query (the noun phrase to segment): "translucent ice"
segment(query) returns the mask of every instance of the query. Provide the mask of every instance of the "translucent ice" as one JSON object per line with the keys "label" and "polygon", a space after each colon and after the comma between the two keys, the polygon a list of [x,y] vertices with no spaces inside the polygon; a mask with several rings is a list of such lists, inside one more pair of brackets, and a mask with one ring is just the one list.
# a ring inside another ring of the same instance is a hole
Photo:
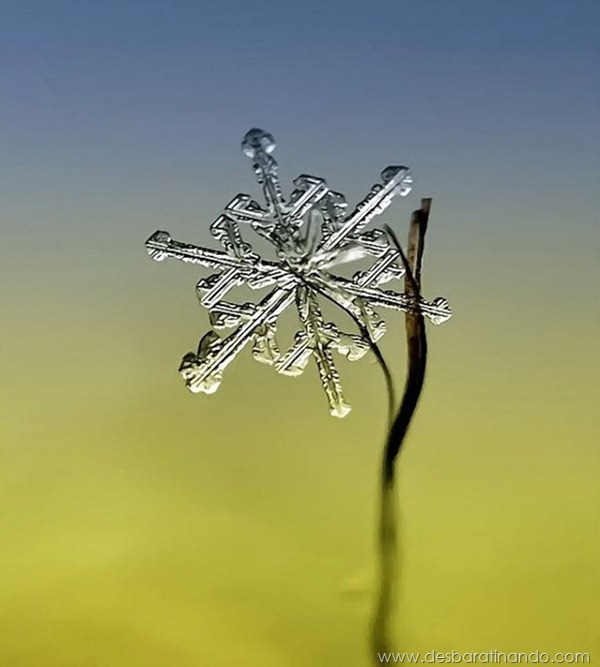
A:
{"label": "translucent ice", "polygon": [[[278,372],[293,376],[302,373],[312,356],[333,416],[344,417],[350,410],[343,397],[339,374],[334,362],[333,350],[352,360],[360,359],[385,332],[385,324],[373,307],[380,307],[403,311],[418,309],[435,324],[443,323],[451,314],[446,300],[440,297],[430,302],[416,301],[403,293],[382,289],[381,285],[405,275],[399,253],[381,230],[364,231],[368,224],[388,207],[394,197],[408,195],[412,181],[407,167],[389,166],[382,172],[381,179],[351,213],[347,213],[344,196],[330,190],[323,179],[303,174],[294,181],[295,188],[287,201],[283,197],[274,156],[275,142],[272,135],[253,127],[244,138],[241,150],[250,158],[265,201],[263,207],[244,193],[235,196],[209,229],[224,250],[194,246],[173,240],[167,232],[157,231],[145,242],[149,253],[155,261],[170,257],[218,271],[199,280],[197,287],[200,303],[209,310],[211,324],[216,329],[234,329],[228,336],[221,337],[213,330],[202,337],[197,351],[185,354],[179,370],[191,392],[212,393],[218,389],[225,369],[246,346],[250,345],[255,360],[274,366]],[[319,299],[332,301],[358,321],[371,340],[341,331],[331,322],[325,322]],[[278,317],[287,309],[296,306],[301,327],[291,348],[284,353],[275,342]],[[245,284],[252,289],[271,287],[271,291],[257,303],[237,303],[225,300],[232,288]],[[266,240],[275,248],[276,261],[261,258],[243,238],[241,230],[245,225]],[[350,279],[335,275],[335,267],[358,259],[371,261],[369,268],[358,272]]]}

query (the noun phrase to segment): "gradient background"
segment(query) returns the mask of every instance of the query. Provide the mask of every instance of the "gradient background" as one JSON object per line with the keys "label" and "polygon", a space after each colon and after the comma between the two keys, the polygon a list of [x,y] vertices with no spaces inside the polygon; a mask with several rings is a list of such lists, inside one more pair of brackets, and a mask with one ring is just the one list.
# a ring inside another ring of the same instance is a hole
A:
{"label": "gradient background", "polygon": [[[176,367],[208,326],[194,293],[198,270],[176,262],[152,263],[142,244],[155,229],[166,229],[181,241],[209,243],[208,225],[237,191],[260,194],[238,142],[254,124],[275,134],[284,189],[299,172],[318,174],[356,203],[387,164],[406,163],[414,169],[415,189],[382,217],[405,237],[410,212],[424,195],[434,197],[424,272],[424,294],[448,296],[455,313],[450,323],[430,330],[430,373],[401,467],[403,582],[396,630],[403,650],[593,651],[592,622],[596,597],[598,382],[597,222],[598,218],[598,13],[595,1],[540,1],[321,2],[4,0],[2,11],[2,266],[2,399],[4,416],[0,476],[0,666],[5,667],[306,667],[367,665],[365,638],[371,605],[377,472],[383,435],[384,385],[376,363],[339,363],[352,413],[345,421],[330,419],[314,368],[292,381],[244,356],[228,369],[221,390],[212,397],[186,392]],[[403,318],[394,316],[383,347],[399,378],[404,372]]]}

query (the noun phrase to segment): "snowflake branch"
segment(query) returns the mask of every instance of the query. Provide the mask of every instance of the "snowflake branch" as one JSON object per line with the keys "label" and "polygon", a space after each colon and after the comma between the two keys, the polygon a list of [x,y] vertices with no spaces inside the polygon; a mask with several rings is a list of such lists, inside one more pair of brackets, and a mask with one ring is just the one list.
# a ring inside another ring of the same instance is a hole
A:
{"label": "snowflake branch", "polygon": [[386,390],[388,398],[388,422],[391,428],[394,412],[396,400],[395,386],[391,372],[379,346],[371,334],[367,326],[342,302],[335,298],[335,296],[318,287],[315,287],[319,294],[346,312],[356,324],[360,332],[362,337],[369,345],[383,373],[386,385]]}

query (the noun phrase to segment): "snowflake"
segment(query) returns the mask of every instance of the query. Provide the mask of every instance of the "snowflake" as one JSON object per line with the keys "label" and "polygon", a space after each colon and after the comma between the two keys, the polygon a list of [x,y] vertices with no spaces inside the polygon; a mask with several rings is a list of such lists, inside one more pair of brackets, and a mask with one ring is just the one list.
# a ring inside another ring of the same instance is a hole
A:
{"label": "snowflake", "polygon": [[[329,189],[323,179],[303,174],[294,181],[295,188],[287,202],[283,197],[277,174],[277,164],[272,155],[275,145],[272,135],[258,129],[250,129],[242,143],[243,152],[253,160],[253,168],[264,195],[266,206],[262,206],[245,194],[237,194],[211,226],[211,234],[222,245],[223,251],[176,242],[167,232],[157,231],[145,242],[150,256],[159,261],[169,257],[219,271],[197,282],[200,304],[208,310],[211,324],[216,329],[234,328],[233,332],[223,339],[212,329],[201,339],[197,352],[184,355],[179,370],[191,392],[213,393],[219,388],[224,370],[243,349],[251,343],[253,356],[258,361],[274,366],[282,374],[294,376],[301,375],[312,355],[333,416],[344,417],[350,410],[343,397],[339,374],[334,363],[333,350],[352,360],[360,359],[385,332],[385,323],[375,311],[374,306],[404,311],[417,308],[436,325],[450,318],[449,306],[444,298],[418,302],[406,294],[381,289],[379,285],[405,275],[401,257],[382,230],[363,231],[368,223],[386,209],[396,195],[406,196],[411,188],[412,179],[406,167],[389,166],[381,173],[381,179],[351,213],[347,214],[344,196]],[[290,349],[282,354],[276,342],[276,329],[279,316],[295,303],[301,326]],[[333,302],[359,323],[362,335],[343,333],[334,323],[325,321],[320,304],[321,298]],[[240,227],[248,225],[275,248],[277,261],[261,258],[242,237]],[[258,303],[234,303],[223,299],[231,289],[243,285],[255,290],[270,287],[271,291]],[[350,262],[369,259],[369,269],[358,272],[350,279],[331,273],[334,267]]]}

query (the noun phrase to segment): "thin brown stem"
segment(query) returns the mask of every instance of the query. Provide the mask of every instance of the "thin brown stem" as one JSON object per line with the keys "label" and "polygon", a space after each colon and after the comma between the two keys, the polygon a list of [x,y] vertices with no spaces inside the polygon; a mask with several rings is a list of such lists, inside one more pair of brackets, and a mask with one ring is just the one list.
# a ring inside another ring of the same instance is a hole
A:
{"label": "thin brown stem", "polygon": [[397,589],[398,539],[397,505],[395,489],[395,466],[417,406],[424,383],[427,361],[427,343],[424,319],[418,308],[421,291],[421,269],[425,236],[431,203],[431,199],[422,199],[421,208],[413,213],[410,226],[407,255],[405,255],[394,233],[388,228],[388,234],[398,250],[406,269],[405,290],[414,299],[415,309],[406,313],[405,322],[407,345],[407,377],[400,406],[390,427],[384,448],[381,471],[380,512],[378,531],[379,559],[379,591],[374,614],[371,638],[374,664],[381,665],[379,655],[390,652],[391,642],[391,623]]}

